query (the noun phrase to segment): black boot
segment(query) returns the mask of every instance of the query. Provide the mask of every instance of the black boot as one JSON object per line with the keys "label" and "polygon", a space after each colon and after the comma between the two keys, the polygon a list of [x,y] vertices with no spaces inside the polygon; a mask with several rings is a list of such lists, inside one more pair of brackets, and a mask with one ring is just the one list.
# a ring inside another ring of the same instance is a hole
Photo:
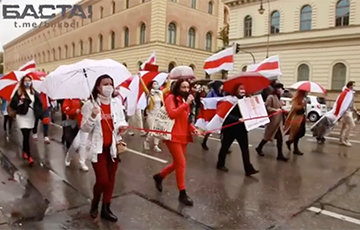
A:
{"label": "black boot", "polygon": [[291,146],[292,142],[290,141],[286,141],[286,145],[289,151],[291,151]]}
{"label": "black boot", "polygon": [[278,140],[277,141],[277,152],[278,150],[277,160],[287,162],[288,160],[288,158],[284,157],[283,152],[283,144],[282,139]]}
{"label": "black boot", "polygon": [[181,190],[179,196],[179,201],[182,203],[187,206],[193,206],[193,202],[189,196],[187,195],[185,190]]}
{"label": "black boot", "polygon": [[102,205],[101,214],[101,218],[105,219],[106,220],[113,222],[117,222],[118,218],[114,215],[110,209],[110,203],[106,203],[108,204],[104,204]]}
{"label": "black boot", "polygon": [[159,175],[161,174],[156,174],[153,176],[154,182],[155,180],[155,185],[158,191],[161,192],[162,192],[163,188],[162,184],[163,178]]}
{"label": "black boot", "polygon": [[202,146],[203,150],[208,151],[209,149],[207,145],[206,146],[206,142],[203,142],[201,146]]}
{"label": "black boot", "polygon": [[246,172],[246,176],[251,176],[255,174],[259,173],[259,171],[255,169],[251,166],[251,169],[247,170]]}
{"label": "black boot", "polygon": [[265,156],[263,152],[262,151],[263,146],[268,142],[264,140],[262,140],[259,144],[257,148],[255,148],[256,151],[258,155],[263,157],[264,156]]}
{"label": "black boot", "polygon": [[294,149],[293,153],[296,155],[303,155],[303,153],[299,150],[298,146],[299,142],[299,140],[297,137],[294,142]]}
{"label": "black boot", "polygon": [[93,200],[91,204],[90,215],[91,217],[95,219],[96,217],[97,219],[98,213],[98,204],[100,203]]}

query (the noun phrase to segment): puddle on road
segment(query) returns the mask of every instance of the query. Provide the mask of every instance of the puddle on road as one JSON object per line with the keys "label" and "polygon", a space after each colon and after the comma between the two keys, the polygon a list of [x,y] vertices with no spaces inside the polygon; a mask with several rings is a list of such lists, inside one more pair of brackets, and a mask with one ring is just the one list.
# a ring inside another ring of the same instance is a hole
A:
{"label": "puddle on road", "polygon": [[0,181],[1,179],[0,188],[0,205],[5,216],[8,220],[10,224],[20,224],[24,221],[35,220],[42,220],[44,217],[49,207],[49,202],[41,196],[41,195],[21,172],[17,171],[10,161],[0,153]]}

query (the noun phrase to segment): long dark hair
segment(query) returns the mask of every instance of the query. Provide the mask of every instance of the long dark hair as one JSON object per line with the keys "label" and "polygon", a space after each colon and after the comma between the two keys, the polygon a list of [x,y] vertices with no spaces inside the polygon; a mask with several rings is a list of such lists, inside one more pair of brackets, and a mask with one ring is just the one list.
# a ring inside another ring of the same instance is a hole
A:
{"label": "long dark hair", "polygon": [[[25,78],[30,78],[32,81],[32,77],[31,77],[27,75],[25,75],[20,81],[20,83],[18,93],[20,95],[25,94],[26,91],[25,86]],[[33,85],[31,85],[30,89],[30,93],[33,94],[34,94],[34,92]]]}
{"label": "long dark hair", "polygon": [[153,83],[158,81],[154,80],[152,80],[147,86],[147,87],[150,92],[153,87]]}
{"label": "long dark hair", "polygon": [[[112,78],[110,76],[105,74],[106,75],[102,75],[98,77],[95,83],[94,87],[92,91],[92,96],[95,101],[97,99],[100,92],[99,93],[98,87],[103,79],[107,79],[107,78],[111,79],[113,88],[114,86],[114,82]],[[114,89],[114,92],[112,96],[112,97],[116,97],[116,94]]]}
{"label": "long dark hair", "polygon": [[174,83],[173,89],[172,87],[171,92],[171,94],[175,95],[174,96],[174,98],[176,106],[177,106],[178,102],[177,101],[177,97],[180,96],[180,87],[183,82],[188,82],[190,86],[190,81],[187,79],[180,79],[178,80]]}

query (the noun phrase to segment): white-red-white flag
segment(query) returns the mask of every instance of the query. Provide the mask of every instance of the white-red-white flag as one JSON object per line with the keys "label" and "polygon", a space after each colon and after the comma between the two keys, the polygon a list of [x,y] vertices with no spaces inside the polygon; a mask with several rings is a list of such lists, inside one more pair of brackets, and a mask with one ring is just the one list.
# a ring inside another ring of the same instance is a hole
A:
{"label": "white-red-white flag", "polygon": [[18,69],[20,70],[18,71],[36,71],[36,65],[35,60],[32,60],[26,63]]}
{"label": "white-red-white flag", "polygon": [[233,108],[233,107],[237,105],[238,99],[237,97],[231,96],[226,96],[219,100],[216,107],[216,112],[215,114],[206,126],[206,130],[211,131],[217,132],[221,130],[222,125],[224,121]]}
{"label": "white-red-white flag", "polygon": [[276,56],[272,56],[257,64],[252,64],[247,66],[246,72],[257,72],[261,74],[266,77],[282,76],[282,73],[280,67],[280,62],[279,57],[277,54]]}
{"label": "white-red-white flag", "polygon": [[233,70],[234,66],[234,46],[233,46],[219,52],[215,54],[214,54],[205,60],[205,63],[203,69],[209,74],[213,74],[219,72],[223,70],[227,70],[228,71]]}
{"label": "white-red-white flag", "polygon": [[144,69],[146,64],[156,64],[156,53],[154,50],[153,52],[147,60],[141,65],[141,69],[143,70]]}
{"label": "white-red-white flag", "polygon": [[206,130],[206,126],[216,114],[216,111],[219,100],[220,101],[224,98],[222,97],[211,97],[207,98],[202,98],[201,100],[201,104],[197,119],[195,125],[197,127],[203,130]]}

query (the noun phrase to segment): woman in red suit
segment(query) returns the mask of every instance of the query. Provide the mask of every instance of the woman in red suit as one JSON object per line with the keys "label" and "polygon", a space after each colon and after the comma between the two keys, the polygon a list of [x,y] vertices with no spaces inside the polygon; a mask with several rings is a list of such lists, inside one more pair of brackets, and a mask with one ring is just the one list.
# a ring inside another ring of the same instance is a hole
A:
{"label": "woman in red suit", "polygon": [[180,192],[179,201],[185,205],[192,206],[193,202],[186,193],[185,186],[185,171],[186,161],[185,156],[187,144],[192,141],[192,133],[197,135],[198,132],[191,122],[189,122],[190,107],[194,100],[194,97],[190,93],[190,83],[188,80],[180,79],[175,84],[170,94],[165,101],[165,107],[168,114],[169,118],[175,120],[175,122],[172,131],[172,136],[170,141],[164,141],[173,157],[173,163],[169,165],[159,173],[153,176],[155,183],[157,189],[162,193],[162,182],[165,177],[174,171],[176,171],[176,175],[177,185]]}

